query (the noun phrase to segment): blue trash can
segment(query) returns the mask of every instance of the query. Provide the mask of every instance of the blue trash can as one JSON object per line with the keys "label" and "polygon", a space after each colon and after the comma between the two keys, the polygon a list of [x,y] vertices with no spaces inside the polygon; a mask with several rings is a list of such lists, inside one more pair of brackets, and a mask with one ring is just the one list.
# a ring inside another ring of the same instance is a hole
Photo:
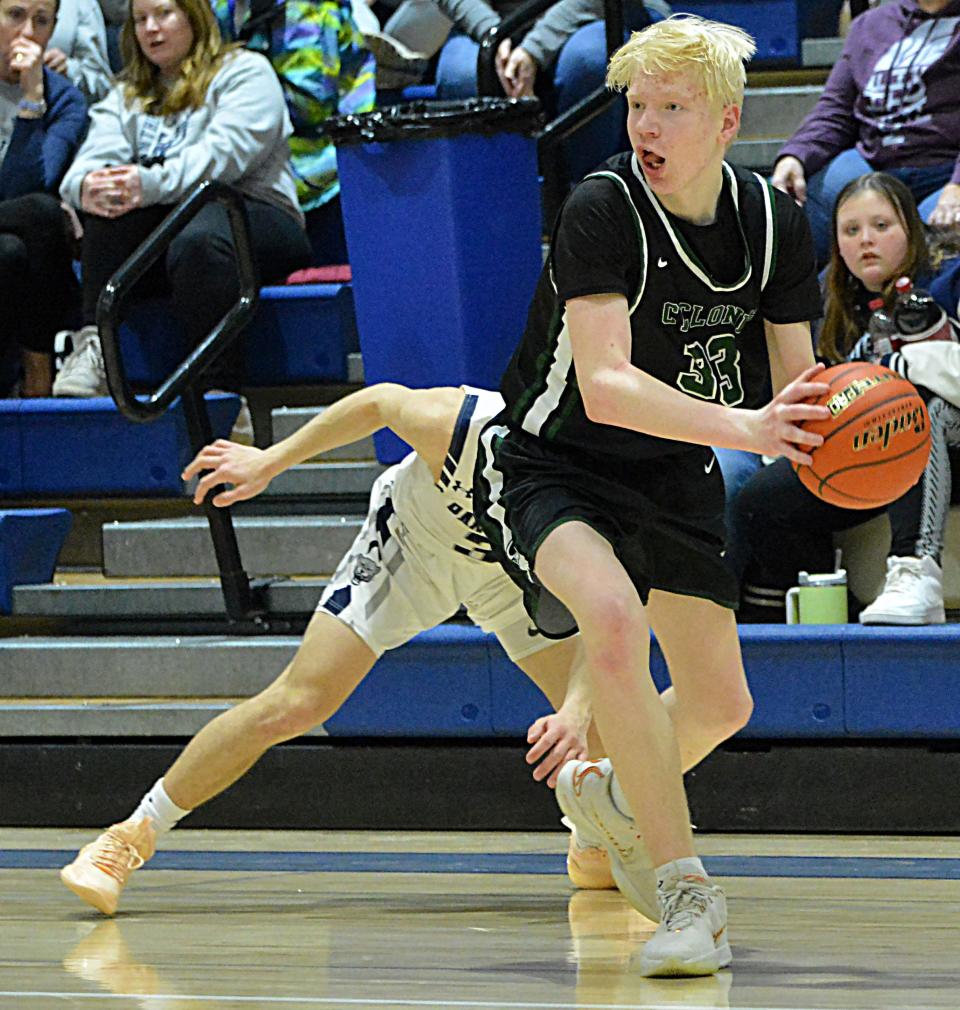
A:
{"label": "blue trash can", "polygon": [[[541,211],[535,135],[542,126],[539,100],[479,98],[456,102],[414,103],[327,121],[327,131],[337,144],[341,199],[366,382],[395,381],[414,387],[467,384],[495,389],[521,335],[541,266]],[[409,450],[403,441],[383,431],[375,439],[378,458],[384,463],[396,462]]]}

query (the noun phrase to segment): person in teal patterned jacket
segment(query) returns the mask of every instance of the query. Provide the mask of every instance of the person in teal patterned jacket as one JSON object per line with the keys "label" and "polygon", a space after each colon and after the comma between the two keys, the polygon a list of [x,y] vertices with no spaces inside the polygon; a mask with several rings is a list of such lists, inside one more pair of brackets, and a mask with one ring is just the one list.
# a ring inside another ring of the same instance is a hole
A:
{"label": "person in teal patterned jacket", "polygon": [[330,0],[251,0],[249,7],[234,0],[210,0],[224,38],[243,42],[248,48],[267,55],[281,81],[294,129],[289,144],[298,197],[302,211],[317,211],[308,217],[308,230],[319,239],[324,253],[318,257],[331,262],[345,262],[339,206],[339,186],[334,145],[322,133],[323,124],[331,116],[372,111],[376,101],[374,61],[352,16],[349,2]]}

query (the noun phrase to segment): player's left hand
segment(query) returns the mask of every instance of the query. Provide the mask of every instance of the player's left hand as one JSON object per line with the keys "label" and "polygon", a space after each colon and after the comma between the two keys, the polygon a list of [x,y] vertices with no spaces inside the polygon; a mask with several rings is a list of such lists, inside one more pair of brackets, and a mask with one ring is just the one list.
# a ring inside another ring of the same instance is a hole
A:
{"label": "player's left hand", "polygon": [[548,787],[555,788],[560,770],[567,761],[588,758],[587,726],[580,727],[561,711],[538,719],[531,725],[527,735],[527,742],[532,745],[526,755],[527,764],[536,765],[532,774],[536,781],[546,780]]}
{"label": "player's left hand", "polygon": [[935,207],[928,220],[929,224],[935,228],[960,228],[960,184],[951,183],[945,186]]}
{"label": "player's left hand", "polygon": [[233,484],[232,488],[216,495],[212,501],[215,506],[224,507],[239,501],[250,499],[265,489],[272,478],[265,465],[265,452],[255,447],[242,445],[225,439],[218,439],[201,450],[182,473],[182,479],[187,480],[203,471],[207,471],[197,484],[193,498],[194,504],[201,505],[211,489],[220,484]]}

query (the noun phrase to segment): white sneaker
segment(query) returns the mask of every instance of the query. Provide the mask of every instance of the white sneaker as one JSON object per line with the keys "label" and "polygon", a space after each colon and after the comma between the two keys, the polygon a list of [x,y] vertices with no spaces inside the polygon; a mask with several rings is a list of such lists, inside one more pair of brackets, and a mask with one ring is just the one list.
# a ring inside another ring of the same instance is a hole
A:
{"label": "white sneaker", "polygon": [[245,396],[220,389],[211,389],[207,391],[207,395],[214,396],[238,395],[240,400],[240,408],[229,435],[229,440],[247,446],[254,446],[255,437],[253,422],[248,402]]}
{"label": "white sneaker", "polygon": [[876,600],[860,613],[859,619],[861,624],[922,625],[945,623],[943,596],[942,572],[940,567],[931,557],[888,557],[886,575],[884,585]]}
{"label": "white sneaker", "polygon": [[89,324],[73,335],[74,350],[64,361],[60,370],[54,379],[52,390],[54,397],[72,397],[85,398],[109,395],[106,380],[105,370],[97,328]]}
{"label": "white sneaker", "polygon": [[598,761],[570,761],[561,769],[555,792],[560,807],[575,829],[577,844],[583,848],[602,846],[608,853],[612,875],[617,887],[635,909],[656,923],[660,917],[655,874],[645,844],[634,820],[621,813],[614,804],[610,793],[613,771],[609,758]]}
{"label": "white sneaker", "polygon": [[733,961],[727,935],[727,914],[725,897],[721,889],[700,876],[686,875],[664,881],[659,890],[662,918],[654,935],[643,948],[640,958],[640,972],[644,977],[710,976]]}

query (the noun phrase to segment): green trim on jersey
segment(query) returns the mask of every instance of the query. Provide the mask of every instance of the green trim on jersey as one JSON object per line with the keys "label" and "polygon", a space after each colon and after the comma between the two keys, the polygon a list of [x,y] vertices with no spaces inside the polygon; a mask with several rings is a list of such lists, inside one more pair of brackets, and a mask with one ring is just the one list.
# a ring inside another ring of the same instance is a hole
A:
{"label": "green trim on jersey", "polygon": [[750,280],[753,270],[750,248],[743,227],[740,216],[738,182],[732,168],[725,162],[721,163],[724,175],[729,185],[733,204],[736,224],[744,252],[744,271],[738,280],[728,285],[723,285],[714,278],[700,261],[681,233],[674,228],[667,213],[647,183],[639,166],[635,154],[631,160],[631,169],[641,184],[651,204],[664,226],[670,239],[684,263],[702,283],[716,292],[732,292],[740,289]]}
{"label": "green trim on jersey", "polygon": [[[572,350],[569,346],[569,332],[560,302],[557,298],[548,333],[548,345],[537,358],[536,369],[537,377],[518,400],[511,416],[514,423],[529,433],[549,441],[555,438],[572,412],[580,396],[575,374],[571,375],[573,364]],[[636,290],[627,312],[632,315],[641,301],[646,283],[647,261],[647,244],[642,219],[634,203],[626,183],[619,175],[606,171],[599,171],[584,178],[606,178],[614,182],[622,191],[632,213],[635,233],[640,253],[641,270]],[[542,398],[551,396],[550,383],[556,369],[563,367],[565,371],[558,381],[563,385],[558,393],[553,394],[554,403]],[[531,425],[526,424],[534,410],[543,414],[543,419]],[[548,278],[556,294],[551,255]]]}
{"label": "green trim on jersey", "polygon": [[514,423],[522,426],[523,417],[526,413],[531,402],[543,394],[546,389],[552,363],[555,359],[560,334],[563,328],[561,306],[558,301],[554,307],[548,330],[548,343],[542,352],[537,356],[536,367],[537,376],[534,382],[529,385],[523,394],[518,400],[512,412],[511,419]]}

